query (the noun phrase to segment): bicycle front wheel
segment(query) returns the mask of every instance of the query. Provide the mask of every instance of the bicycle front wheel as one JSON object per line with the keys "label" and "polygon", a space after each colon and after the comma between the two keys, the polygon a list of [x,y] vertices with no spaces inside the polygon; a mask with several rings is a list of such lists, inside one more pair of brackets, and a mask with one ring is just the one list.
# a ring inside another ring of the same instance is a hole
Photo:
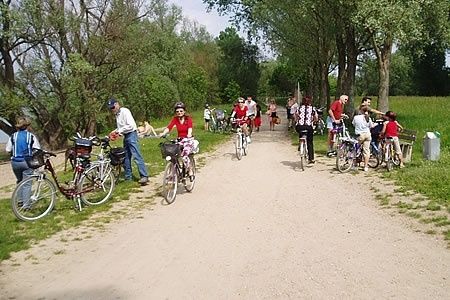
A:
{"label": "bicycle front wheel", "polygon": [[25,221],[35,221],[47,215],[53,208],[55,204],[55,199],[56,189],[51,180],[37,176],[33,176],[26,179],[19,183],[13,193],[11,200],[12,209],[15,216],[19,219]]}
{"label": "bicycle front wheel", "polygon": [[350,145],[345,144],[341,144],[337,151],[336,162],[336,166],[338,170],[342,173],[348,172],[351,168],[353,165],[353,154]]}
{"label": "bicycle front wheel", "polygon": [[236,156],[238,160],[241,160],[243,154],[242,151],[242,138],[240,134],[236,134],[235,144],[235,148]]}
{"label": "bicycle front wheel", "polygon": [[192,173],[192,175],[187,175],[184,181],[184,186],[186,190],[186,191],[190,192],[194,189],[196,177],[195,160],[193,156],[191,155],[189,156],[190,162],[190,166]]}
{"label": "bicycle front wheel", "polygon": [[78,185],[78,189],[82,202],[88,205],[99,205],[107,201],[112,195],[115,185],[115,178],[111,167],[108,167],[103,170],[98,166],[93,166],[85,172],[82,176]]}
{"label": "bicycle front wheel", "polygon": [[178,186],[178,176],[175,163],[169,162],[166,166],[165,168],[163,180],[163,190],[162,192],[163,196],[168,204],[169,204],[173,203],[176,197],[177,190]]}

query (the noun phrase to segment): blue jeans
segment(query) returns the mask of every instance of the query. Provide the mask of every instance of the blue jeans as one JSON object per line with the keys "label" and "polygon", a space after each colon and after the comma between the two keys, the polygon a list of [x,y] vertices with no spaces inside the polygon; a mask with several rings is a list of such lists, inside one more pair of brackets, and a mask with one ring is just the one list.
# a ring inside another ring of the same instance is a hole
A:
{"label": "blue jeans", "polygon": [[132,174],[131,159],[134,158],[137,166],[140,177],[148,177],[148,173],[142,156],[140,152],[140,148],[138,142],[138,136],[136,131],[133,131],[124,135],[124,143],[123,143],[126,153],[124,161],[125,179],[130,181],[132,178]]}
{"label": "blue jeans", "polygon": [[[12,169],[17,179],[17,184],[26,179],[33,174],[33,169],[29,168],[26,162],[24,161],[11,161]],[[19,195],[19,199],[23,202],[23,206],[26,206],[28,204],[31,194],[31,182],[29,182],[25,187],[25,184],[21,190],[20,188]]]}

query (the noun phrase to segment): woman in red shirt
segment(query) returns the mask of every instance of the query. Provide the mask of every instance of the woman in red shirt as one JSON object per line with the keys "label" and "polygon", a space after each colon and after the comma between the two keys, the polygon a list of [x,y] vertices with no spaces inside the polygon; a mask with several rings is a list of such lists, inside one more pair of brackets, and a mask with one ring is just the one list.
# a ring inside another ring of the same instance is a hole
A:
{"label": "woman in red shirt", "polygon": [[240,125],[246,137],[248,143],[251,143],[251,141],[248,130],[248,126],[247,125],[249,120],[247,116],[247,112],[248,110],[247,106],[245,106],[244,102],[245,102],[244,98],[239,97],[241,98],[238,99],[238,104],[234,109],[231,116],[232,120],[237,124]]}
{"label": "woman in red shirt", "polygon": [[[181,154],[184,162],[186,166],[190,166],[189,155],[193,153],[193,152],[196,147],[196,142],[193,137],[193,125],[192,118],[186,114],[184,102],[177,102],[174,107],[175,116],[174,116],[169,124],[163,131],[159,136],[164,136],[168,134],[174,127],[176,127],[178,135],[179,144],[182,145],[182,150]],[[189,170],[189,175],[191,175],[191,170]]]}

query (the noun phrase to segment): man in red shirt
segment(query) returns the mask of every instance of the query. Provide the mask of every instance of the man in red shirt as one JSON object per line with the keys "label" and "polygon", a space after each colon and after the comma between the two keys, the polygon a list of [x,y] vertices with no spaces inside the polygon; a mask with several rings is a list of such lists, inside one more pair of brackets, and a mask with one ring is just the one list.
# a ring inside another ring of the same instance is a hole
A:
{"label": "man in red shirt", "polygon": [[342,126],[342,117],[346,117],[348,116],[343,113],[344,107],[348,100],[348,96],[346,95],[341,95],[340,98],[332,103],[328,112],[327,122],[328,134],[328,150],[327,155],[331,155],[333,153],[332,149],[334,144],[333,139],[333,129],[337,126]]}

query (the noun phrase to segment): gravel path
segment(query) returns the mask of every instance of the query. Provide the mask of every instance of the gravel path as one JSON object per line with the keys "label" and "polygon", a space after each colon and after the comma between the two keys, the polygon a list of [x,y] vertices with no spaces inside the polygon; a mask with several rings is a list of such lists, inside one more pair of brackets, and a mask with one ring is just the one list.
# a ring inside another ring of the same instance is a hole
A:
{"label": "gravel path", "polygon": [[[379,207],[370,188],[369,177],[362,174],[337,174],[328,158],[318,158],[319,162],[302,172],[298,168],[298,157],[285,132],[279,127],[274,133],[266,130],[254,134],[249,155],[240,161],[235,159],[233,143],[227,143],[206,160],[207,164],[198,171],[198,181],[193,193],[180,193],[173,205],[162,205],[160,197],[134,218],[126,218],[108,225],[106,231],[80,229],[76,240],[77,231],[65,232],[40,243],[31,249],[14,254],[13,258],[0,264],[0,299],[265,299],[388,299],[448,299],[450,292],[450,252],[432,236],[414,232],[402,218],[391,216]],[[141,196],[148,196],[152,189],[143,189]]]}

